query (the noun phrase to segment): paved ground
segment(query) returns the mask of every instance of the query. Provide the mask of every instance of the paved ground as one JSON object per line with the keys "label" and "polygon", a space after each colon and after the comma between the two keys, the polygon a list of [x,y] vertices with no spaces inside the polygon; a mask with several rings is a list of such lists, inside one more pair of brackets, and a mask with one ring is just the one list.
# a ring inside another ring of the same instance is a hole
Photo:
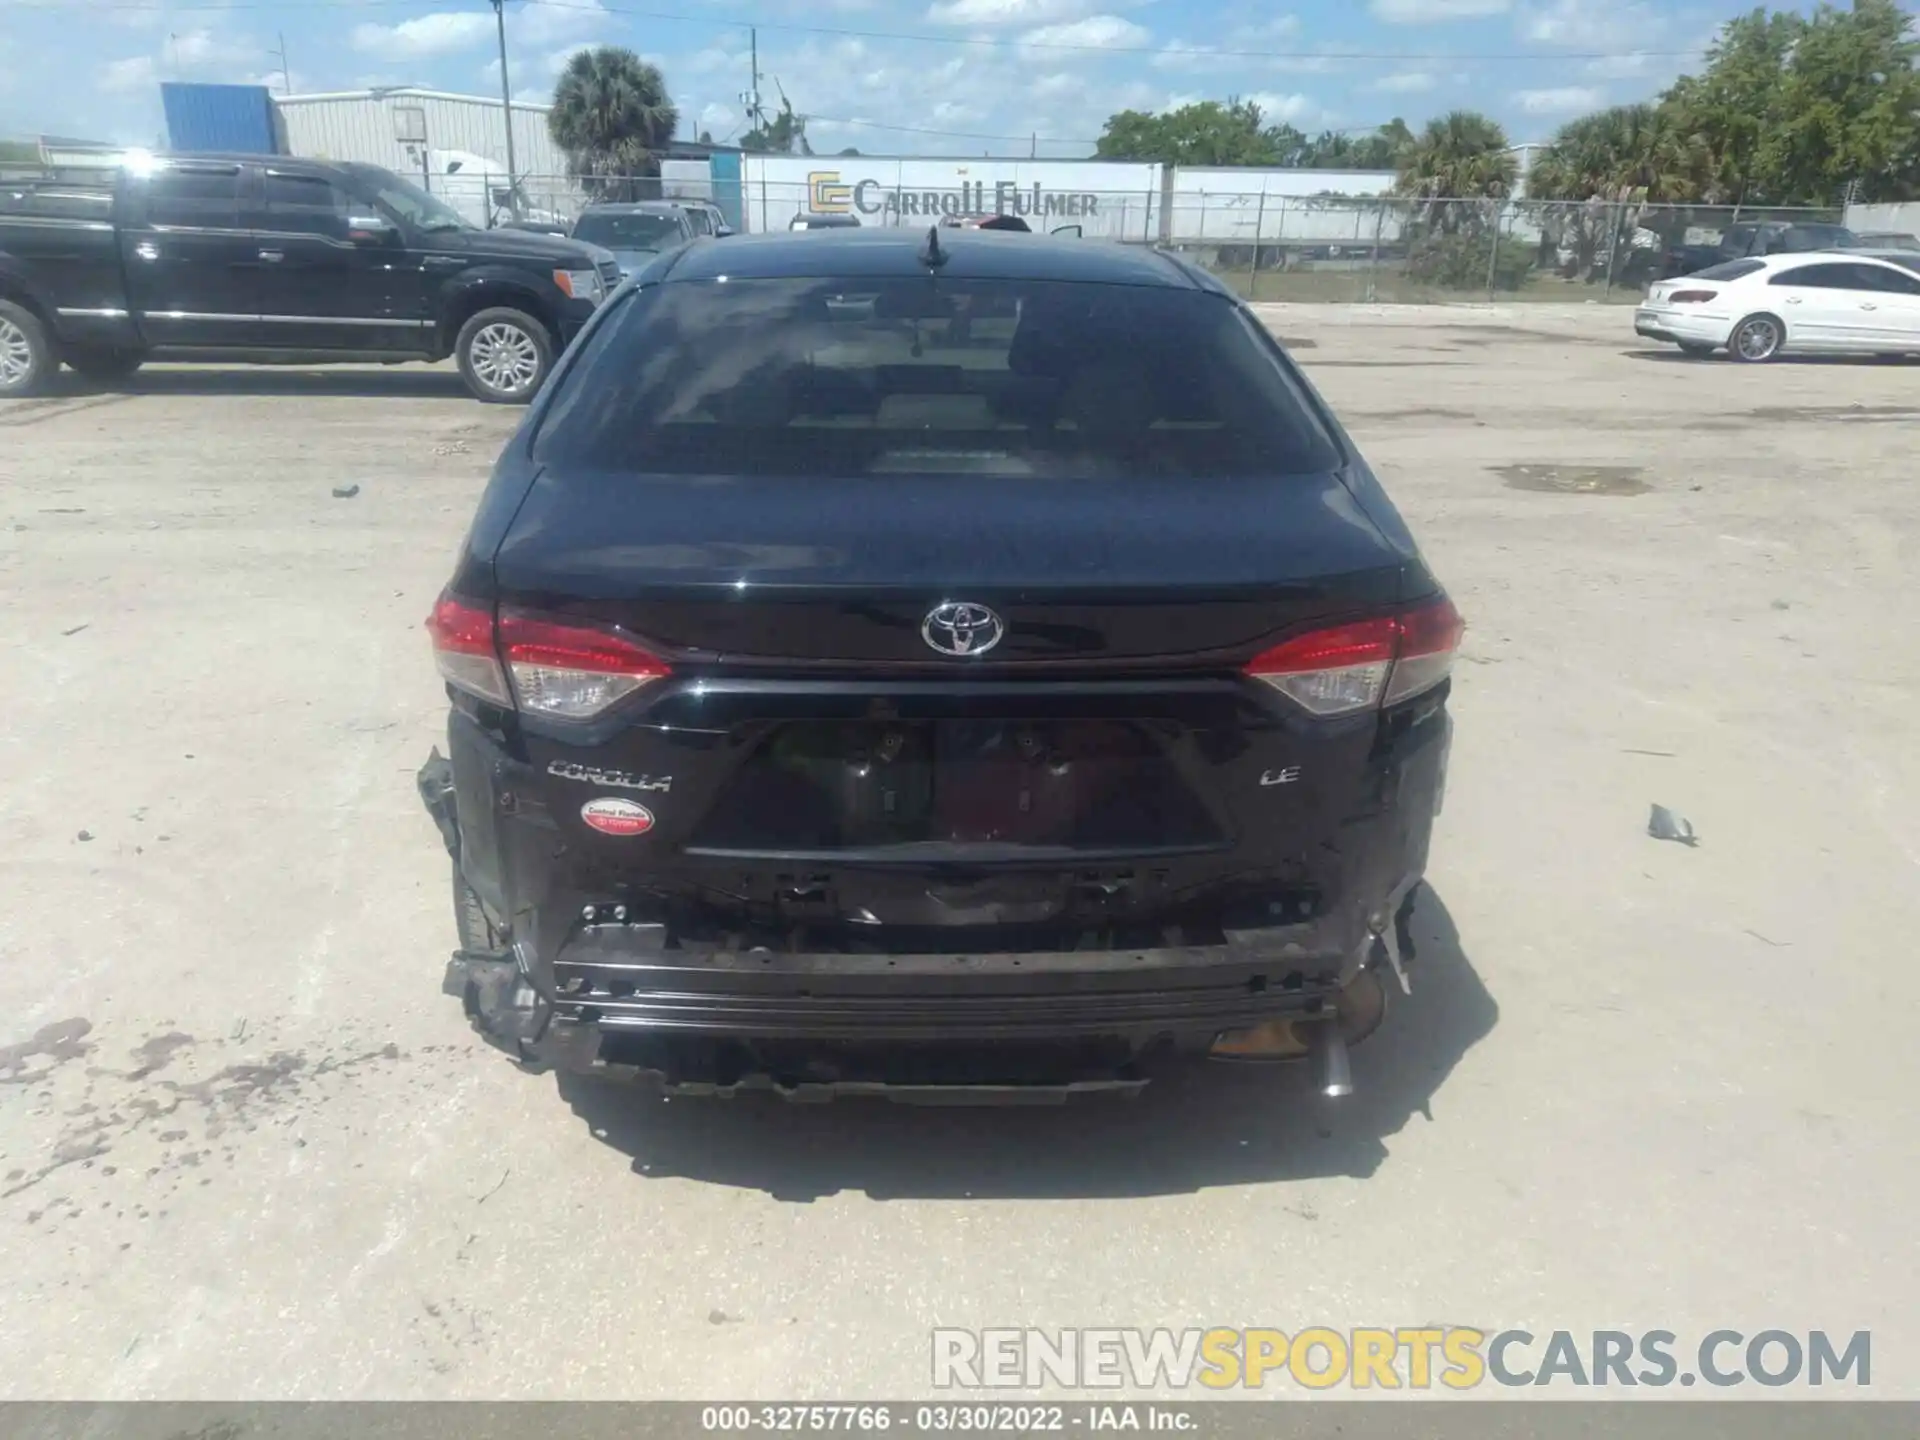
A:
{"label": "paved ground", "polygon": [[[1920,1394],[1913,1231],[1920,765],[1913,743],[1920,668],[1912,638],[1920,368],[1871,364],[1697,365],[1631,343],[1621,314],[1276,310],[1271,314],[1382,471],[1471,620],[1420,993],[1356,1059],[1359,1097],[1322,1123],[1291,1079],[1233,1076],[1115,1106],[1020,1114],[575,1103],[476,1045],[436,983],[452,938],[444,857],[412,787],[443,710],[420,627],[511,414],[471,404],[444,372],[154,372],[134,397],[75,396],[0,408],[0,1206],[0,1395],[52,1397],[820,1396],[922,1392],[929,1325],[1358,1324],[1874,1330],[1875,1392]],[[1650,801],[1692,818],[1697,850],[1647,838]],[[1629,495],[1524,490],[1556,465]]]}

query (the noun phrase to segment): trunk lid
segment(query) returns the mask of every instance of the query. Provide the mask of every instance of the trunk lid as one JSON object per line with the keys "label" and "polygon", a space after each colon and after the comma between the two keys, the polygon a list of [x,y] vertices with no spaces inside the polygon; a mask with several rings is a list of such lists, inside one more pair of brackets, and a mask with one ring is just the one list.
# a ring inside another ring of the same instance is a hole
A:
{"label": "trunk lid", "polygon": [[1123,480],[1091,486],[1001,477],[930,477],[812,480],[573,475],[562,485],[549,471],[536,481],[497,553],[495,570],[501,603],[619,625],[674,658],[742,664],[879,666],[956,664],[922,636],[923,622],[942,602],[970,602],[998,612],[1005,638],[971,665],[1192,665],[1250,649],[1268,635],[1317,618],[1384,608],[1402,598],[1404,558],[1366,517],[1337,473],[1208,481],[1202,499],[1161,479]]}

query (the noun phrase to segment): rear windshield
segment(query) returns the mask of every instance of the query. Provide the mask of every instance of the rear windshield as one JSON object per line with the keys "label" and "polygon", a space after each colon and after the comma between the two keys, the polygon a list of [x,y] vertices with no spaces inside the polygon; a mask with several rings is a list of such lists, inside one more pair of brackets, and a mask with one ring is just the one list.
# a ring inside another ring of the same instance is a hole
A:
{"label": "rear windshield", "polygon": [[1764,262],[1756,259],[1741,259],[1717,264],[1692,274],[1687,278],[1717,281],[1733,281],[1754,273],[1764,268]]}
{"label": "rear windshield", "polygon": [[1335,468],[1340,454],[1293,374],[1239,308],[1207,292],[1171,288],[1013,280],[911,278],[877,280],[774,279],[670,283],[638,294],[596,331],[542,425],[536,453],[545,462],[612,471],[767,476],[945,474],[1096,478],[1303,474]]}
{"label": "rear windshield", "polygon": [[1853,244],[1854,238],[1852,232],[1840,226],[1821,224],[1794,225],[1783,232],[1786,243],[1803,245],[1814,248],[1845,248]]}
{"label": "rear windshield", "polygon": [[675,217],[651,213],[603,214],[588,213],[581,216],[576,223],[573,238],[611,250],[661,250],[678,243],[683,234]]}

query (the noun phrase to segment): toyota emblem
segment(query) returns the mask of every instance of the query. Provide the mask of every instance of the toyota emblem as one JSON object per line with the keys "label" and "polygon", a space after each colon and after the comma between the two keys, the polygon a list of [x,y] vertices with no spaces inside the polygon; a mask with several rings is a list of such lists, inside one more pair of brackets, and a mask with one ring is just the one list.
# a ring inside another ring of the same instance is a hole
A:
{"label": "toyota emblem", "polygon": [[921,628],[923,639],[935,651],[955,657],[968,657],[983,654],[999,644],[1005,633],[1002,619],[991,608],[972,602],[946,602],[937,606],[926,615]]}

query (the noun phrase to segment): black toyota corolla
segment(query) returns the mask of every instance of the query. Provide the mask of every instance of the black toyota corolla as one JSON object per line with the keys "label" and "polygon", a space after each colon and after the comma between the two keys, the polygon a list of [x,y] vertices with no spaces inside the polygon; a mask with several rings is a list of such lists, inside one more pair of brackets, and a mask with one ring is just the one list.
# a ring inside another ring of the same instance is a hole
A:
{"label": "black toyota corolla", "polygon": [[1327,408],[1249,310],[1203,271],[1151,249],[982,231],[865,229],[699,243],[662,257],[611,297],[563,359],[498,462],[429,630],[451,702],[447,749],[421,771],[421,791],[452,853],[460,943],[445,980],[483,1033],[530,1064],[646,1078],[674,1093],[886,1094],[898,1098],[1056,1098],[1087,1089],[1134,1090],[1179,1056],[1310,1059],[1323,1093],[1348,1090],[1347,1045],[1372,1032],[1410,969],[1406,922],[1422,877],[1449,752],[1448,678],[1462,623],[1382,489]]}

